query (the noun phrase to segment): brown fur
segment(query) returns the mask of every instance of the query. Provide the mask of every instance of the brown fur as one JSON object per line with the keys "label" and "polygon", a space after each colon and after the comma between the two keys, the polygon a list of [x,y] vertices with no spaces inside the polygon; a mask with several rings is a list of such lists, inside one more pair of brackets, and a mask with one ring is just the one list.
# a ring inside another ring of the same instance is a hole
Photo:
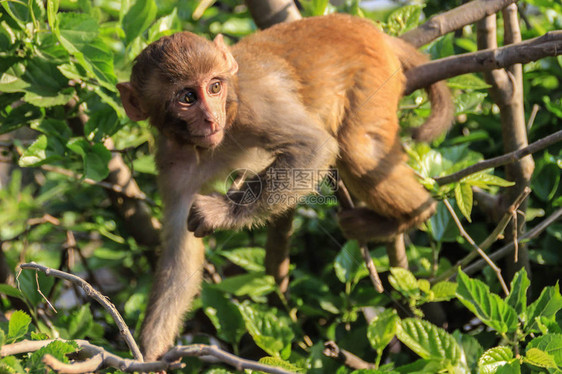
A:
{"label": "brown fur", "polygon": [[[406,165],[398,134],[397,106],[405,85],[403,71],[427,60],[413,48],[382,34],[368,21],[344,15],[331,15],[279,25],[244,39],[228,51],[219,36],[213,44],[190,33],[180,33],[153,43],[137,59],[130,82],[118,85],[127,112],[134,121],[148,117],[161,133],[157,156],[159,183],[165,206],[163,242],[164,247],[142,332],[142,345],[148,359],[155,359],[173,342],[182,316],[198,289],[204,248],[198,238],[218,229],[238,229],[266,222],[271,216],[281,216],[293,206],[288,202],[270,200],[280,193],[292,202],[314,190],[282,190],[276,187],[264,188],[255,203],[246,205],[231,202],[235,191],[229,191],[229,198],[221,195],[198,195],[210,182],[236,168],[255,170],[266,187],[280,181],[280,177],[266,171],[285,169],[326,170],[335,164],[350,191],[367,206],[340,215],[340,223],[345,233],[362,239],[385,238],[404,231],[428,218],[434,211],[434,202]],[[450,95],[442,82],[429,88],[434,113],[416,134],[419,139],[428,140],[445,130],[451,123]],[[187,88],[197,93],[198,101],[192,105],[179,102],[177,96]],[[218,79],[224,89],[218,94],[210,94],[209,85]]]}

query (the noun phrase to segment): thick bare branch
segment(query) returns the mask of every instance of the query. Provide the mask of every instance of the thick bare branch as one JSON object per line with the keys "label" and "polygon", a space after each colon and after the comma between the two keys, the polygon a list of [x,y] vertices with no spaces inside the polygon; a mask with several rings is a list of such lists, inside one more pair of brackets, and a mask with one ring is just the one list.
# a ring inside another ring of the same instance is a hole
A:
{"label": "thick bare branch", "polygon": [[485,17],[496,13],[510,4],[517,2],[517,0],[474,0],[444,13],[432,17],[424,24],[402,35],[402,39],[417,47],[420,47],[449,32],[456,30],[473,23]]}
{"label": "thick bare branch", "polygon": [[476,52],[458,55],[432,61],[409,70],[406,73],[407,81],[406,94],[410,93],[417,89],[427,86],[437,81],[468,73],[488,71],[503,68],[520,63],[525,64],[545,57],[562,55],[562,31],[551,31],[539,37],[494,49],[487,49]]}
{"label": "thick bare branch", "polygon": [[264,29],[281,22],[288,22],[300,19],[301,17],[300,13],[293,0],[244,0],[256,24],[260,29]]}

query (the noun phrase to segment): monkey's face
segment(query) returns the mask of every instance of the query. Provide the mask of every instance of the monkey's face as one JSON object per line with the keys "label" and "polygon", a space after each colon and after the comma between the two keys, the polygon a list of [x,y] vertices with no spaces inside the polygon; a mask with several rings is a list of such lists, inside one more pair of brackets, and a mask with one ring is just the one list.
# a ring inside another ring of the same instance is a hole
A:
{"label": "monkey's face", "polygon": [[214,148],[223,141],[226,122],[226,112],[227,82],[219,76],[179,87],[167,104],[165,120],[161,129],[163,135],[179,143],[195,145],[202,148]]}

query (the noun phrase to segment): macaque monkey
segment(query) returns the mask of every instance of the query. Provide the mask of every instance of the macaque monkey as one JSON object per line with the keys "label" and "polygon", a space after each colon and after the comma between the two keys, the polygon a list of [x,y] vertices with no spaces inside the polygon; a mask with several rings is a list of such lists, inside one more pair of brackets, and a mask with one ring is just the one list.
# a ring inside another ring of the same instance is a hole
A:
{"label": "macaque monkey", "polygon": [[[200,238],[218,229],[241,229],[265,223],[269,218],[281,216],[293,207],[288,201],[296,201],[315,189],[280,189],[276,187],[281,177],[276,171],[301,169],[326,171],[334,165],[352,194],[366,205],[340,215],[340,222],[346,235],[363,239],[385,239],[421,223],[433,214],[436,204],[407,166],[399,137],[399,126],[396,111],[406,81],[402,72],[427,60],[409,44],[382,34],[370,21],[339,14],[281,24],[247,37],[231,48],[226,47],[220,34],[212,43],[187,31],[164,37],[148,46],[134,61],[130,82],[117,84],[126,113],[134,121],[148,119],[159,133],[156,161],[159,172],[158,181],[164,204],[163,248],[141,335],[141,342],[147,360],[157,359],[173,342],[184,314],[200,286],[204,251]],[[433,112],[426,122],[412,134],[415,140],[428,141],[450,127],[453,112],[450,94],[444,82],[428,87]],[[240,167],[258,172],[249,182],[260,180],[262,188],[253,192],[258,198],[248,205],[237,200],[241,189],[255,189],[256,182],[234,187],[225,195],[200,193],[212,182]],[[281,192],[287,199],[272,199]]]}

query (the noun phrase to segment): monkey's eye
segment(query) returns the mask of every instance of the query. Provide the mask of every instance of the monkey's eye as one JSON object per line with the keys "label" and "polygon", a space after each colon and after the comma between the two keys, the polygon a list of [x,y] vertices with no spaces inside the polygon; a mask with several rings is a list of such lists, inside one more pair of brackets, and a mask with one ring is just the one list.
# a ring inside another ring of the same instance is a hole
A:
{"label": "monkey's eye", "polygon": [[191,91],[184,91],[180,96],[180,102],[188,104],[192,104],[196,102],[197,100],[197,96],[195,92]]}
{"label": "monkey's eye", "polygon": [[209,92],[212,94],[218,94],[221,90],[221,82],[217,81],[210,84],[209,88]]}

